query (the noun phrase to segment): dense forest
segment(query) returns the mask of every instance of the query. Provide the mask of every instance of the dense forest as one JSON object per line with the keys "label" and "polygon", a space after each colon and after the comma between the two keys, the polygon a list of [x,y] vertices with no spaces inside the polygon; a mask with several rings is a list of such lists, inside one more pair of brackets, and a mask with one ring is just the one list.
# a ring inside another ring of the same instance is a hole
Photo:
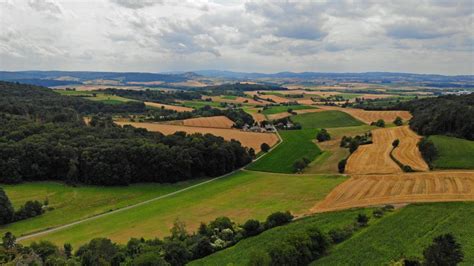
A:
{"label": "dense forest", "polygon": [[87,127],[83,121],[82,113],[92,114],[104,112],[117,113],[129,112],[126,107],[135,106],[128,104],[107,105],[74,97],[62,96],[46,88],[5,82],[0,82],[0,183],[15,183],[27,180],[58,180],[74,183],[82,183],[100,185],[125,185],[136,182],[173,182],[206,176],[216,176],[229,172],[250,162],[253,153],[234,141],[229,142],[221,138],[209,134],[203,135],[199,134],[187,135],[182,132],[167,136],[128,126],[123,128],[116,126],[106,117],[101,120],[109,122],[93,123]]}
{"label": "dense forest", "polygon": [[395,109],[409,110],[414,117],[410,120],[410,127],[421,135],[433,135],[437,134],[453,136],[463,138],[470,140],[474,140],[474,94],[460,96],[452,95],[442,96],[434,98],[428,98],[415,100],[398,104]]}

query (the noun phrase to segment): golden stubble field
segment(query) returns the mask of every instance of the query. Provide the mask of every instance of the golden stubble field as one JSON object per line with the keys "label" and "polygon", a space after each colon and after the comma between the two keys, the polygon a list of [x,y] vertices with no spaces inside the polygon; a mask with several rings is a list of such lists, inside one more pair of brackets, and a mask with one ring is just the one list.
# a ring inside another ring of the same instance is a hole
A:
{"label": "golden stubble field", "polygon": [[150,102],[144,102],[146,106],[148,106],[158,108],[162,108],[179,112],[190,112],[194,110],[195,109],[187,107],[172,105],[165,104]]}
{"label": "golden stubble field", "polygon": [[429,167],[423,159],[417,147],[420,137],[407,126],[399,126],[401,127],[383,128],[372,130],[372,136],[373,144],[361,145],[348,159],[345,172],[348,174],[378,174],[401,173],[402,171],[395,161],[389,156],[392,149],[392,144],[394,140],[399,139],[400,143],[398,147],[394,149],[393,156],[402,164],[411,166],[413,170],[422,171],[428,171]]}
{"label": "golden stubble field", "polygon": [[412,116],[408,111],[368,111],[360,109],[349,108],[345,108],[333,106],[318,105],[318,108],[329,110],[335,110],[345,112],[349,114],[359,120],[365,123],[369,124],[378,120],[382,118],[385,122],[390,123],[394,121],[396,117],[401,117],[405,121],[410,120]]}
{"label": "golden stubble field", "polygon": [[277,135],[273,133],[267,133],[247,132],[235,129],[217,128],[203,127],[189,126],[175,125],[152,123],[130,122],[121,122],[117,121],[116,124],[123,126],[124,125],[131,125],[137,128],[144,128],[150,131],[156,132],[160,132],[166,135],[173,134],[176,132],[181,131],[185,132],[189,134],[198,133],[205,134],[209,133],[223,138],[230,141],[232,139],[239,141],[243,146],[253,148],[257,152],[261,151],[260,146],[262,143],[266,143],[272,146],[276,144],[279,139]]}
{"label": "golden stubble field", "polygon": [[474,200],[474,171],[447,171],[425,172],[381,175],[355,175],[331,191],[325,199],[314,206],[311,210],[313,212],[320,212],[340,210],[350,208],[370,206],[386,204],[398,204],[422,202],[468,201]]}

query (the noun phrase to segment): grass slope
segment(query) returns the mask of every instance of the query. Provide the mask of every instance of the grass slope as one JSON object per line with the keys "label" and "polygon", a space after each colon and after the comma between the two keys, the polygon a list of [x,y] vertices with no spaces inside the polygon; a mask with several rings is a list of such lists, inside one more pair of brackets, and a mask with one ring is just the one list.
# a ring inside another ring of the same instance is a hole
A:
{"label": "grass slope", "polygon": [[298,110],[309,109],[318,109],[315,107],[303,105],[282,105],[280,106],[272,106],[267,109],[263,110],[263,112],[262,113],[266,115],[276,114],[278,113],[287,112],[288,109]]}
{"label": "grass slope", "polygon": [[10,231],[17,236],[38,231],[72,222],[136,203],[175,191],[203,180],[196,180],[191,182],[185,182],[174,184],[137,184],[126,187],[112,187],[82,186],[74,187],[54,182],[43,182],[25,183],[17,185],[2,185],[2,186],[16,209],[29,200],[49,201],[49,207],[55,208],[40,216],[0,227],[0,234]]}
{"label": "grass slope", "polygon": [[199,109],[206,106],[209,106],[217,108],[222,108],[219,102],[198,101],[185,101],[183,104],[183,106],[192,108],[197,109]]}
{"label": "grass slope", "polygon": [[[474,261],[474,223],[468,223],[474,216],[474,203],[435,203],[411,205],[387,214],[381,218],[370,218],[369,226],[359,231],[349,239],[332,248],[327,256],[316,261],[311,265],[387,265],[392,261],[396,261],[403,257],[420,257],[424,248],[429,245],[434,237],[447,232],[452,232],[462,245],[465,256],[464,265],[472,265]],[[190,265],[246,265],[252,252],[264,249],[270,243],[278,241],[284,235],[315,227],[325,232],[335,228],[339,228],[352,223],[359,212],[371,215],[371,208],[319,214],[293,222],[288,225],[272,229],[257,236],[246,239],[229,248],[199,260],[191,262]]]}
{"label": "grass slope", "polygon": [[[91,91],[74,91],[60,90],[56,90],[54,91],[62,95],[69,96],[82,97],[89,100],[103,102],[107,104],[117,104],[125,102],[134,101],[136,100],[126,98],[119,96],[108,94]],[[95,97],[92,95],[96,95]]]}
{"label": "grass slope", "polygon": [[338,111],[324,111],[326,112],[308,113],[302,114],[294,116],[291,118],[293,121],[301,124],[303,128],[327,128],[346,127],[363,125],[363,123],[357,120],[348,114]]}
{"label": "grass slope", "polygon": [[263,219],[271,213],[283,210],[289,210],[296,214],[306,213],[317,201],[321,200],[336,186],[347,178],[339,176],[285,175],[246,171],[242,171],[235,174],[178,194],[122,212],[116,213],[77,225],[33,239],[24,242],[43,239],[52,241],[58,244],[69,242],[76,246],[96,237],[108,237],[115,241],[123,243],[132,237],[139,237],[152,238],[158,236],[162,237],[169,234],[169,229],[177,218],[186,223],[190,230],[196,230],[201,221],[208,221],[224,215],[229,217],[238,222],[243,222],[250,218]]}
{"label": "grass slope", "polygon": [[293,173],[293,165],[295,161],[305,157],[312,161],[322,152],[317,145],[313,143],[313,139],[315,139],[317,130],[315,129],[305,129],[301,130],[282,130],[278,132],[284,141],[274,149],[266,156],[247,167],[250,170],[270,172],[289,173]]}
{"label": "grass slope", "polygon": [[446,233],[452,233],[462,245],[465,256],[464,265],[474,265],[474,225],[472,221],[474,216],[474,203],[434,203],[436,204],[412,205],[408,206],[378,221],[350,239],[335,247],[329,256],[323,258],[313,263],[315,265],[346,265],[350,264],[365,265],[384,265],[391,261],[396,261],[403,257],[421,257],[423,249],[432,242],[433,237]]}
{"label": "grass slope", "polygon": [[429,139],[433,141],[438,151],[439,156],[434,162],[434,168],[447,169],[451,168],[456,169],[474,169],[474,141],[471,141],[463,139],[452,137],[437,135],[435,136],[430,136]]}

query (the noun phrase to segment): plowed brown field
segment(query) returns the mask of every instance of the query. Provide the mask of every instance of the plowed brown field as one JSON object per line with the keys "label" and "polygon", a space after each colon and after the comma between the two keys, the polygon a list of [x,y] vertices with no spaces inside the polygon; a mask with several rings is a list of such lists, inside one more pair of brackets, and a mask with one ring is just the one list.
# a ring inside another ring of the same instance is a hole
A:
{"label": "plowed brown field", "polygon": [[345,108],[333,106],[328,106],[320,105],[319,108],[329,110],[336,110],[345,112],[362,121],[368,124],[372,123],[382,118],[386,122],[390,123],[394,121],[397,116],[401,117],[404,121],[411,119],[412,115],[407,111],[368,111],[360,109],[349,108]]}
{"label": "plowed brown field", "polygon": [[157,108],[162,108],[179,112],[189,112],[193,111],[193,108],[186,107],[180,106],[170,105],[157,103],[151,102],[144,102],[146,106],[149,106]]}
{"label": "plowed brown field", "polygon": [[189,134],[198,133],[205,134],[209,133],[218,136],[222,137],[227,140],[234,139],[240,141],[243,146],[253,148],[256,152],[260,152],[260,146],[262,143],[266,143],[272,146],[278,142],[278,138],[276,134],[272,133],[267,133],[245,132],[240,130],[234,129],[213,128],[201,127],[197,127],[174,125],[151,123],[129,122],[117,122],[115,123],[122,126],[125,125],[131,125],[137,128],[145,128],[150,131],[160,132],[166,135],[172,134],[178,131],[183,131]]}
{"label": "plowed brown field", "polygon": [[215,116],[213,117],[204,117],[194,118],[182,120],[182,125],[187,126],[200,127],[221,128],[226,128],[231,129],[234,124],[234,122],[225,116]]}
{"label": "plowed brown field", "polygon": [[407,126],[390,128],[383,128],[372,130],[372,136],[373,144],[361,145],[348,159],[345,172],[349,174],[378,174],[401,173],[402,171],[396,163],[390,156],[390,152],[392,149],[392,142],[396,139],[400,139],[400,144],[393,152],[393,156],[402,164],[411,166],[414,170],[421,171],[429,171],[428,166],[423,159],[417,147],[417,143],[420,137]]}
{"label": "plowed brown field", "polygon": [[409,173],[399,174],[354,176],[338,186],[321,202],[315,205],[310,211],[317,212],[331,211],[359,207],[387,204],[396,204],[418,202],[470,201],[474,200],[474,171],[440,171],[436,172]]}

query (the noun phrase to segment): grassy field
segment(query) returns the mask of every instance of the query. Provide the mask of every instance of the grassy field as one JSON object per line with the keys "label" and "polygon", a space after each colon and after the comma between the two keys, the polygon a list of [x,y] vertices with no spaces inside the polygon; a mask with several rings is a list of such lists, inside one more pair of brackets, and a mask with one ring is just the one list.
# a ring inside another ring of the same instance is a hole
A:
{"label": "grassy field", "polygon": [[292,118],[293,121],[301,124],[304,129],[311,128],[325,128],[346,127],[363,125],[363,123],[357,120],[348,114],[338,111],[324,111],[326,112],[307,113],[294,116]]}
{"label": "grassy field", "polygon": [[182,104],[186,107],[188,107],[196,109],[203,108],[201,107],[209,106],[217,108],[222,108],[219,102],[198,101],[186,101]]}
{"label": "grassy field", "polygon": [[177,190],[198,182],[203,180],[197,180],[190,182],[186,182],[174,184],[138,184],[125,187],[112,187],[82,186],[74,187],[54,182],[43,182],[25,183],[17,185],[2,185],[13,204],[16,209],[29,200],[49,201],[49,207],[55,208],[40,216],[0,227],[0,234],[10,231],[18,236],[73,222],[73,221],[89,217],[159,196],[170,193]]}
{"label": "grassy field", "polygon": [[282,105],[280,106],[272,106],[267,109],[263,110],[263,112],[262,113],[266,115],[276,114],[278,113],[287,112],[288,109],[298,110],[309,109],[318,109],[315,107],[303,105]]}
{"label": "grassy field", "polygon": [[292,173],[293,171],[293,163],[297,160],[301,159],[305,157],[312,161],[322,152],[317,145],[313,141],[314,138],[315,140],[317,129],[304,129],[302,130],[283,130],[278,131],[284,142],[280,144],[266,156],[250,165],[247,169],[252,170],[269,172]]}
{"label": "grassy field", "polygon": [[223,215],[228,216],[238,222],[243,222],[250,218],[254,218],[262,220],[272,212],[284,210],[289,210],[298,215],[305,213],[318,201],[322,200],[334,187],[347,179],[341,176],[291,175],[275,174],[246,171],[242,171],[235,174],[194,189],[122,212],[116,213],[77,225],[33,239],[29,239],[26,243],[40,239],[49,240],[59,244],[69,242],[76,246],[95,237],[108,237],[115,241],[123,243],[132,237],[141,237],[152,238],[156,236],[162,237],[169,234],[169,229],[177,218],[186,223],[189,229],[195,230],[201,221],[208,221]]}
{"label": "grassy field", "polygon": [[[126,98],[119,96],[108,94],[91,91],[74,91],[60,90],[56,90],[54,91],[62,95],[79,97],[83,96],[82,98],[90,100],[103,102],[109,104],[117,104],[125,102],[134,101],[136,100]],[[92,95],[96,95],[95,97]]]}
{"label": "grassy field", "polygon": [[224,95],[220,97],[223,99],[234,100],[238,97],[237,96],[231,95]]}
{"label": "grassy field", "polygon": [[436,135],[438,136],[430,136],[429,139],[433,141],[438,151],[439,156],[433,163],[435,168],[446,169],[461,169],[474,169],[474,141],[445,136]]}
{"label": "grassy field", "polygon": [[[420,257],[424,248],[429,245],[434,237],[444,233],[452,232],[462,245],[465,255],[464,265],[474,265],[474,223],[465,223],[471,220],[474,215],[474,203],[435,203],[411,205],[387,214],[381,218],[370,218],[369,226],[359,231],[349,239],[333,247],[327,256],[315,261],[312,265],[386,265],[403,257]],[[353,222],[358,213],[364,213],[371,214],[371,208],[338,212],[322,213],[297,221],[285,226],[272,229],[257,236],[243,240],[234,246],[197,261],[192,262],[191,265],[227,265],[231,263],[235,265],[245,265],[253,251],[263,249],[270,243],[281,239],[283,235],[315,227],[325,232],[333,228],[339,228]]]}

